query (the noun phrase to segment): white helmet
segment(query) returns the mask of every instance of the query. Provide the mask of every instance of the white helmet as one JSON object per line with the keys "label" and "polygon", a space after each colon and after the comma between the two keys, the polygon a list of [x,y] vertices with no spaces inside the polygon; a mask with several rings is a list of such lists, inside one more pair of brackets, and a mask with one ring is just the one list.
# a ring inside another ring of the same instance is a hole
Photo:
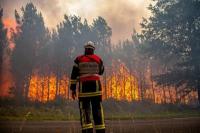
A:
{"label": "white helmet", "polygon": [[84,48],[90,48],[94,50],[95,48],[95,44],[91,41],[87,42],[84,46]]}

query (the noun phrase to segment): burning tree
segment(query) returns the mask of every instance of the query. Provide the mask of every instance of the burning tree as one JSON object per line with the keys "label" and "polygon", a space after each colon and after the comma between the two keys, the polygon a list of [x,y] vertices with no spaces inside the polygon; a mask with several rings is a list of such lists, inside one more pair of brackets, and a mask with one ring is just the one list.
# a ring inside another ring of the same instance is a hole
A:
{"label": "burning tree", "polygon": [[[148,57],[152,57],[152,61],[157,62],[159,66],[156,73],[154,69],[155,80],[159,85],[168,86],[174,86],[177,90],[177,91],[181,96],[182,98],[195,91],[199,92],[198,93],[199,104],[200,102],[200,61],[200,49],[199,44],[200,40],[199,36],[200,32],[200,12],[199,14],[200,6],[200,2],[197,0],[176,0],[168,1],[156,0],[156,4],[154,6],[150,5],[149,9],[152,11],[153,16],[148,19],[144,19],[141,25],[143,29],[141,36],[144,42],[143,49]],[[162,70],[159,73],[158,70]]]}
{"label": "burning tree", "polygon": [[1,83],[3,80],[2,75],[3,77],[2,73],[3,65],[3,61],[5,57],[4,56],[5,51],[8,46],[7,34],[7,30],[4,26],[3,21],[3,17],[2,19],[3,15],[3,10],[4,9],[0,8],[0,85],[3,83]]}
{"label": "burning tree", "polygon": [[22,16],[19,15],[17,11],[15,11],[15,16],[17,25],[16,30],[17,30],[16,34],[14,31],[13,36],[13,40],[15,44],[15,48],[13,50],[11,60],[12,68],[12,72],[14,77],[16,90],[16,96],[20,103],[28,100],[29,87],[31,78],[38,60],[40,59],[38,57],[40,49],[46,44],[47,35],[47,31],[44,25],[44,22],[41,13],[38,13],[36,8],[32,3],[28,3],[25,7],[26,8],[22,8]]}
{"label": "burning tree", "polygon": [[[194,74],[199,72],[198,65],[198,59],[199,57],[197,53],[198,49],[197,44],[183,39],[188,37],[185,32],[182,33],[183,28],[179,29],[180,25],[171,25],[170,20],[165,17],[165,12],[162,14],[160,7],[163,4],[158,2],[155,7],[149,6],[155,15],[148,20],[144,20],[142,24],[144,30],[139,34],[133,31],[132,39],[119,42],[117,45],[111,45],[112,30],[103,17],[95,18],[90,26],[85,18],[83,21],[80,16],[72,16],[64,15],[63,21],[51,32],[45,27],[42,14],[38,12],[36,8],[32,3],[28,3],[22,10],[21,17],[16,10],[15,15],[17,25],[16,30],[12,32],[12,39],[15,45],[12,51],[11,60],[12,72],[14,79],[15,86],[14,91],[16,97],[19,103],[23,103],[29,100],[33,101],[46,102],[56,100],[63,100],[70,99],[69,86],[69,77],[73,63],[73,59],[79,54],[83,54],[83,44],[90,40],[96,42],[96,53],[102,57],[105,65],[105,73],[102,78],[103,96],[105,99],[112,98],[119,100],[126,100],[130,101],[137,100],[148,100],[157,103],[175,103],[180,99],[184,102],[191,98],[196,98],[196,92],[189,93],[187,98],[181,96],[179,91],[184,92],[181,87],[185,86],[188,92],[197,87],[198,76]],[[199,22],[195,19],[192,24],[198,27]],[[197,30],[195,30],[194,38],[198,43],[198,39],[195,35]],[[152,80],[154,75],[157,75],[156,80]],[[186,74],[190,75],[186,78],[182,79]],[[167,7],[171,6],[175,3],[170,3]],[[171,36],[170,32],[177,33]],[[166,13],[170,13],[168,7]],[[182,41],[186,47],[182,47]],[[4,29],[1,34],[6,33]],[[185,22],[186,27],[189,21]],[[195,51],[193,54],[192,48]],[[182,39],[180,42],[179,37]]]}

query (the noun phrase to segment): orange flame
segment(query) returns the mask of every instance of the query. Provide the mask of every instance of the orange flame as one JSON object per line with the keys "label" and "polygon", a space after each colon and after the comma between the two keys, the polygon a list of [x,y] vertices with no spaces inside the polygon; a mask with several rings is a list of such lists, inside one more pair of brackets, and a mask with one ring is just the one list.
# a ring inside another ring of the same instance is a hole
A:
{"label": "orange flame", "polygon": [[[4,20],[3,18],[3,23],[6,28],[9,29],[11,28],[15,30],[16,26],[16,23],[14,19],[9,18],[5,18]],[[8,34],[9,36],[7,37],[10,37],[9,31]]]}
{"label": "orange flame", "polygon": [[11,32],[10,31],[11,29],[15,31],[16,31],[16,27],[17,25],[14,19],[9,18],[5,18],[4,20],[3,18],[3,23],[6,28],[8,29],[7,34],[8,39],[9,43],[9,46],[12,50],[14,48],[14,44],[10,41],[11,37]]}
{"label": "orange flame", "polygon": [[[118,62],[119,66],[116,70],[116,66],[112,66],[111,75],[106,77],[105,74],[102,80],[103,90],[103,99],[112,98],[119,100],[126,100],[130,101],[135,100],[139,100],[140,98],[139,92],[141,91],[139,87],[137,78],[134,76],[122,62]],[[56,76],[54,75],[43,77],[34,74],[31,78],[29,88],[29,92],[28,96],[30,100],[35,101],[45,102],[55,100],[56,95],[67,99],[71,98],[69,94],[69,77],[64,77],[60,80],[56,80]],[[177,99],[180,99],[182,103],[187,103],[191,101],[195,101],[197,98],[197,92],[193,91],[183,98],[177,93],[176,88],[170,87],[156,86],[156,83],[151,79],[150,68],[146,71],[146,77],[145,81],[150,85],[145,89],[145,93],[144,95],[145,99],[148,99],[156,103],[173,103],[177,102]],[[12,86],[13,81],[12,79],[12,75],[9,70],[9,59],[6,59],[3,64],[3,78],[0,87],[1,89],[0,96],[8,96],[8,88]],[[11,49],[14,48],[14,44],[12,44],[10,40],[11,38],[11,33],[9,30],[12,28],[15,32],[16,24],[15,19],[8,18],[4,18],[3,22],[6,28],[8,29],[7,36],[9,40],[9,46]]]}
{"label": "orange flame", "polygon": [[[9,96],[8,91],[9,93],[9,89],[13,84],[12,75],[10,71],[10,58],[7,54],[9,53],[4,52],[7,50],[4,50],[3,53],[4,58],[3,59],[2,70],[0,70],[1,71],[0,80],[1,78],[0,85],[0,96]],[[9,18],[5,18],[4,20],[3,18],[3,23],[6,29],[8,29],[7,32],[8,44],[9,48],[13,49],[14,48],[14,44],[10,41],[11,37],[11,32],[9,31],[12,27],[13,30],[15,30],[16,24],[14,20]]]}
{"label": "orange flame", "polygon": [[[33,75],[31,78],[30,84],[28,97],[33,101],[38,101],[42,102],[51,101],[55,99],[56,97],[56,76],[52,75],[49,77],[40,77],[36,75]],[[59,86],[57,92],[57,96],[62,96],[60,97],[66,98],[68,93],[69,79],[65,77],[58,83]]]}
{"label": "orange flame", "polygon": [[109,98],[113,98],[119,100],[126,100],[130,101],[134,100],[138,100],[138,82],[136,78],[136,77],[133,76],[133,74],[131,74],[126,66],[122,63],[121,63],[117,72],[113,72],[112,74],[113,75],[108,78],[107,85],[108,86],[106,90],[104,86],[104,93],[106,92],[107,95],[104,94],[104,97]]}
{"label": "orange flame", "polygon": [[[126,100],[130,101],[139,99],[138,98],[138,86],[136,78],[132,75],[131,76],[129,72],[125,65],[121,64],[118,72],[110,76],[106,79],[107,85],[102,87],[103,91],[103,97],[104,99],[109,98],[113,98],[119,100]],[[40,77],[37,75],[33,75],[31,78],[30,84],[28,97],[33,101],[39,101],[44,102],[48,101],[53,100],[56,98],[56,79],[55,75],[51,75],[50,77]],[[70,99],[71,98],[69,94],[69,78],[65,77],[59,82],[58,81],[57,95]],[[103,81],[102,84],[106,84]]]}

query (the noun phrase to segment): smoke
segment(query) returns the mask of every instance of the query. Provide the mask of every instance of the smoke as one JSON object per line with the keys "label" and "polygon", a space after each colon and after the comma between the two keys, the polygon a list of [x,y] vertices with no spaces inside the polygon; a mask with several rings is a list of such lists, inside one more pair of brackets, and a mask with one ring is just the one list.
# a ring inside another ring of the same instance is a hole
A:
{"label": "smoke", "polygon": [[129,0],[123,1],[125,0],[118,0],[116,3],[116,0],[111,0],[107,1],[105,0],[106,4],[101,6],[103,7],[101,9],[100,7],[99,15],[103,14],[103,15],[108,22],[111,26],[113,31],[113,36],[112,38],[113,42],[117,42],[119,40],[123,40],[131,37],[131,35],[133,31],[133,29],[136,29],[139,33],[140,29],[140,23],[142,19],[142,17],[147,17],[151,14],[147,11],[147,7],[149,4],[148,0]]}
{"label": "smoke", "polygon": [[136,31],[140,31],[140,27],[139,23],[142,21],[142,17],[146,17],[150,16],[150,12],[146,9],[151,2],[151,0],[115,0],[59,0],[1,0],[0,4],[4,9],[4,18],[14,18],[14,10],[16,9],[20,12],[21,7],[27,5],[25,4],[29,2],[33,2],[36,6],[38,10],[42,12],[46,25],[50,28],[55,28],[57,24],[59,24],[63,19],[64,14],[73,15],[77,15],[90,21],[88,23],[92,23],[93,19],[98,18],[96,17],[101,16],[107,20],[109,26],[111,26],[113,33],[112,38],[112,42],[116,43],[120,40],[123,40],[131,37],[133,29],[136,29]]}
{"label": "smoke", "polygon": [[[92,20],[100,16],[106,19],[113,32],[112,37],[112,43],[116,43],[120,40],[130,39],[133,29],[139,32],[140,28],[139,22],[140,23],[143,17],[149,17],[150,13],[147,9],[148,5],[150,4],[152,0],[0,0],[0,5],[4,10],[4,23],[8,30],[8,37],[10,38],[9,29],[14,27],[17,25],[15,24],[14,11],[16,9],[20,15],[21,13],[21,8],[25,6],[28,2],[32,2],[43,15],[46,26],[51,29],[56,27],[56,25],[60,23],[64,19],[64,14],[71,15],[77,15],[83,18],[86,18],[90,24],[94,21]],[[12,77],[9,71],[9,59],[4,60],[3,71],[5,75],[3,79],[2,84],[0,84],[1,91],[0,95],[7,95],[8,91],[3,88],[8,88],[12,86]],[[12,49],[14,46],[9,41],[9,45]]]}

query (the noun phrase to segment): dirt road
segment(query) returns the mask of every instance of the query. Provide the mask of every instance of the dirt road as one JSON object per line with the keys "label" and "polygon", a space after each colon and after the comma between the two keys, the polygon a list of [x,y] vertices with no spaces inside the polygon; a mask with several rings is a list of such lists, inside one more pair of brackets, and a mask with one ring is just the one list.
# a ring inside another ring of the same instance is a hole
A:
{"label": "dirt road", "polygon": [[[126,120],[106,121],[106,132],[109,133],[200,133],[200,118],[172,118],[174,119],[153,120]],[[79,121],[0,121],[0,133],[80,133],[80,125]]]}

